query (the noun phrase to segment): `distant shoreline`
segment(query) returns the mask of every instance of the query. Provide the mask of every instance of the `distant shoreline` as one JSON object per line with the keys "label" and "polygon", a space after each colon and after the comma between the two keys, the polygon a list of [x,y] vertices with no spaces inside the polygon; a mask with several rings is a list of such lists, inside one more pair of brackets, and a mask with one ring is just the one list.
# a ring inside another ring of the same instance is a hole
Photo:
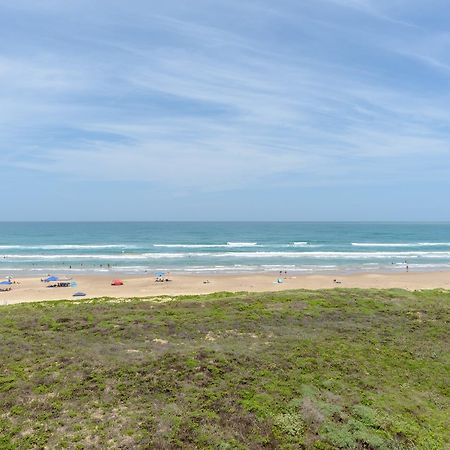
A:
{"label": "distant shoreline", "polygon": [[[286,271],[289,276],[309,276],[307,275],[342,276],[370,274],[396,275],[406,273],[406,265],[401,265],[394,268],[360,268],[344,266],[330,269],[314,267],[314,269],[293,269],[288,266],[284,269],[265,270],[256,268],[252,269],[242,270],[233,269],[229,268],[204,270],[193,269],[189,270],[183,269],[166,269],[158,270],[150,269],[146,271],[141,270],[137,271],[109,268],[102,269],[92,268],[86,268],[82,269],[74,268],[70,269],[58,268],[47,270],[47,268],[30,270],[28,269],[0,269],[0,280],[10,276],[17,278],[40,278],[51,275],[55,275],[74,278],[85,277],[110,277],[143,278],[153,277],[160,272],[168,273],[174,276],[191,277],[189,276],[204,277],[232,277],[264,275],[275,276]],[[446,272],[450,273],[450,269],[446,267],[415,268],[414,264],[409,264],[409,273],[437,273]]]}
{"label": "distant shoreline", "polygon": [[141,267],[137,268],[122,266],[117,267],[106,264],[102,266],[78,266],[74,265],[47,267],[0,267],[0,279],[8,276],[25,278],[42,277],[49,275],[60,275],[77,277],[82,276],[122,276],[126,277],[143,276],[152,276],[157,273],[162,272],[185,276],[195,275],[204,276],[202,275],[217,276],[226,275],[230,276],[275,274],[279,272],[286,272],[296,276],[321,274],[325,275],[332,274],[344,275],[380,273],[387,274],[398,274],[409,271],[417,273],[422,272],[426,273],[433,272],[450,271],[450,264],[436,264],[426,265],[404,262],[393,265],[377,266],[368,264],[364,266],[336,265],[315,265],[300,267],[294,267],[288,263],[284,264],[281,263],[269,268],[254,266],[239,268],[230,266],[210,267],[191,267],[187,266],[174,268],[168,267],[152,268],[154,267],[145,268]]}
{"label": "distant shoreline", "polygon": [[[76,288],[48,288],[46,284],[40,281],[40,276],[14,278],[17,283],[11,286],[11,291],[0,292],[0,305],[51,300],[78,299],[72,295],[78,291],[86,293],[85,298],[109,297],[114,298],[141,298],[165,295],[170,296],[206,294],[225,291],[230,292],[244,291],[255,292],[279,291],[295,289],[300,289],[367,288],[383,289],[396,288],[411,290],[436,289],[450,289],[450,271],[432,271],[434,272],[384,273],[379,272],[344,274],[335,272],[331,273],[300,274],[290,273],[280,275],[278,272],[266,273],[219,274],[184,274],[170,273],[168,282],[155,282],[155,275],[150,273],[145,276],[113,273],[90,275],[73,275],[73,279],[77,282]],[[113,278],[120,278],[124,281],[124,286],[110,286]]]}

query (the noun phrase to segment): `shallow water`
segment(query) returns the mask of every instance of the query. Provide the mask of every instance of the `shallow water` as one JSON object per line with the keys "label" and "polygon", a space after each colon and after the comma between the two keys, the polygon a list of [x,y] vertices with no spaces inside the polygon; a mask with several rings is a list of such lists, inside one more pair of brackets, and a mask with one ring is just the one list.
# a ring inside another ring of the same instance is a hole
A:
{"label": "shallow water", "polygon": [[291,272],[361,271],[405,271],[407,267],[418,270],[450,269],[450,223],[298,223],[178,222],[56,223],[0,223],[0,272],[4,274],[66,272],[106,272],[110,270],[133,273],[160,271],[203,272],[234,272],[287,270]]}

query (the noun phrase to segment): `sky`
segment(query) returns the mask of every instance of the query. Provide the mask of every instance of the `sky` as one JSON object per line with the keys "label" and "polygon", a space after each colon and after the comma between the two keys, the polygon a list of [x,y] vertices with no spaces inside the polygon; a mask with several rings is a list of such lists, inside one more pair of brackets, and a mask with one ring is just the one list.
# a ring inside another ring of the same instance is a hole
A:
{"label": "sky", "polygon": [[0,183],[4,203],[0,220],[382,220],[405,221],[450,220],[450,5],[447,0],[325,0],[95,0],[0,0],[0,155],[3,162]]}

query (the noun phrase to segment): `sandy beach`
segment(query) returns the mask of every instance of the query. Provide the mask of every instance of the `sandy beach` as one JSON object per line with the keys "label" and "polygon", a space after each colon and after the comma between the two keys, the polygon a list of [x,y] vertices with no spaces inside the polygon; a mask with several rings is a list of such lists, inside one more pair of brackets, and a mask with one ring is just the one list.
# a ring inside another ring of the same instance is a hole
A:
{"label": "sandy beach", "polygon": [[10,291],[0,292],[0,305],[40,301],[74,299],[73,294],[78,291],[86,293],[86,298],[109,297],[115,298],[128,297],[146,297],[164,295],[185,295],[204,294],[223,291],[235,292],[240,291],[260,292],[267,291],[277,291],[293,289],[369,288],[400,288],[410,290],[433,289],[450,289],[450,271],[435,272],[379,273],[360,273],[348,275],[328,274],[288,275],[284,278],[282,283],[277,283],[278,274],[272,274],[212,275],[171,275],[171,282],[155,282],[154,277],[146,276],[125,276],[120,278],[124,281],[124,286],[111,286],[112,276],[100,275],[86,275],[74,277],[78,284],[77,288],[50,288],[38,278],[34,277],[17,278]]}

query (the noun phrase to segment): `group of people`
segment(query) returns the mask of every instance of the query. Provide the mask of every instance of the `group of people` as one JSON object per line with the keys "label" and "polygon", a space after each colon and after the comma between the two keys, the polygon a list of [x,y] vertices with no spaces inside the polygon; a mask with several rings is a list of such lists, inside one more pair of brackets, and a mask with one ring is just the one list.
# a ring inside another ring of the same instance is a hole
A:
{"label": "group of people", "polygon": [[168,278],[169,272],[165,273],[162,273],[156,274],[156,277],[155,282],[168,282],[172,281]]}
{"label": "group of people", "polygon": [[167,278],[157,277],[155,280],[155,282],[167,282],[171,281],[171,280]]}

